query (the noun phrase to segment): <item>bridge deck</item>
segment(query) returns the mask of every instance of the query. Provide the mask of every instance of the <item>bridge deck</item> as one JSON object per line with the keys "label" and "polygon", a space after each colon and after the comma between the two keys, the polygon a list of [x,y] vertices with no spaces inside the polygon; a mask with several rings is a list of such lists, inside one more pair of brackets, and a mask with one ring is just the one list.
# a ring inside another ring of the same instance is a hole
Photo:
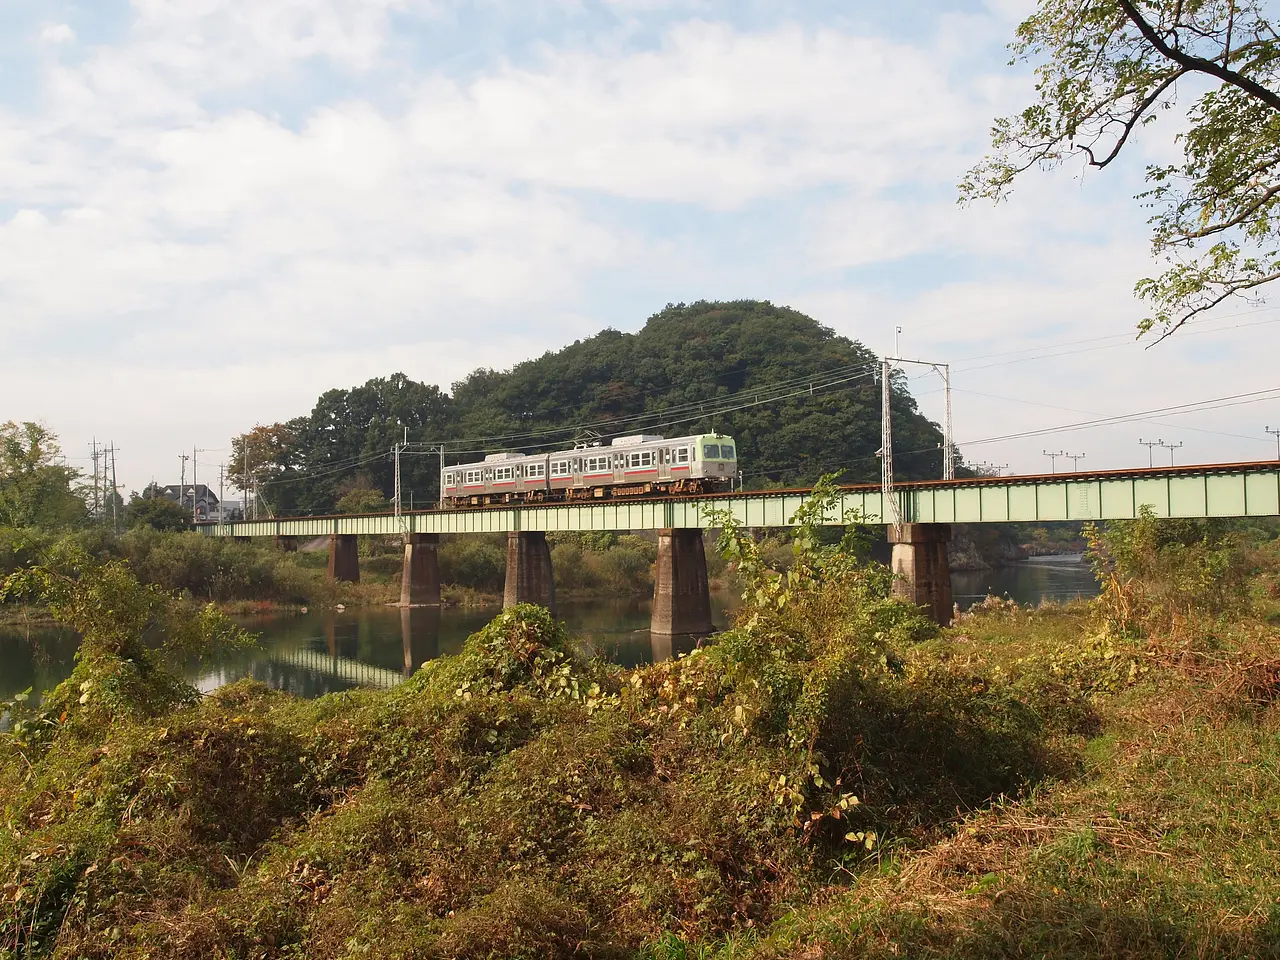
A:
{"label": "bridge deck", "polygon": [[[1260,517],[1280,515],[1280,461],[1268,461],[1112,471],[902,483],[895,491],[904,522],[976,523],[1132,519],[1147,504],[1158,517]],[[625,531],[716,526],[716,513],[728,510],[745,527],[786,527],[809,490],[776,490],[677,498],[606,500],[573,504],[509,505],[469,509],[415,511],[410,513],[292,518],[200,525],[202,534],[221,537],[320,536],[331,534],[476,533],[522,531]],[[869,523],[887,522],[879,485],[841,487],[841,500],[827,513],[826,523],[838,526],[854,510]]]}

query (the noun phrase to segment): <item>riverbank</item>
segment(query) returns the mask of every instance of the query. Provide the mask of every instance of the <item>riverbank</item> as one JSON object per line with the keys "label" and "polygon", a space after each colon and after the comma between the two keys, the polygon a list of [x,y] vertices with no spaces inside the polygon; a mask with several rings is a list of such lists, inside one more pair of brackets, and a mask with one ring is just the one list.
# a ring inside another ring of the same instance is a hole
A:
{"label": "riverbank", "polygon": [[42,627],[55,625],[57,621],[53,618],[47,608],[36,606],[13,604],[0,604],[0,628],[9,627]]}
{"label": "riverbank", "polygon": [[[1120,528],[1102,548],[1114,573],[1097,602],[1032,610],[991,602],[942,632],[888,594],[889,576],[804,537],[786,577],[768,570],[749,538],[734,541],[751,597],[733,629],[678,660],[626,668],[583,658],[544,610],[525,606],[501,613],[453,655],[433,660],[391,691],[349,691],[305,701],[245,681],[195,699],[154,671],[122,670],[117,644],[152,663],[98,602],[128,612],[144,594],[116,569],[74,586],[76,617],[105,627],[75,677],[38,710],[13,703],[13,733],[0,738],[0,797],[10,829],[0,834],[0,949],[17,954],[131,957],[308,956],[743,958],[1231,955],[1272,956],[1280,952],[1280,849],[1274,842],[1274,810],[1280,807],[1280,650],[1276,544],[1247,554],[1198,527],[1157,532],[1146,520]],[[188,629],[236,645],[217,621],[199,620]]]}
{"label": "riverbank", "polygon": [[[1266,955],[1275,946],[1265,913],[1280,891],[1269,812],[1280,804],[1274,687],[1276,640],[1240,622],[1210,655],[1112,639],[1100,642],[1091,609],[1078,605],[1034,611],[1005,607],[974,613],[937,638],[904,649],[899,680],[883,678],[855,726],[878,773],[848,776],[834,792],[784,759],[740,682],[725,684],[726,667],[744,668],[742,640],[677,663],[617,672],[572,659],[550,623],[529,612],[505,619],[395,693],[351,692],[308,703],[240,684],[161,720],[129,722],[26,773],[7,770],[2,795],[18,834],[0,839],[0,860],[20,866],[5,889],[0,937],[18,937],[16,921],[82,955],[203,957],[233,950],[265,956],[341,956],[355,947],[372,956],[629,956],[664,960],[692,955],[766,958],[1165,955]],[[35,808],[52,775],[80,800]],[[157,776],[180,786],[177,795],[151,788]],[[120,829],[117,805],[128,802],[128,829]],[[927,706],[941,726],[920,727]],[[68,914],[70,890],[87,899]]]}

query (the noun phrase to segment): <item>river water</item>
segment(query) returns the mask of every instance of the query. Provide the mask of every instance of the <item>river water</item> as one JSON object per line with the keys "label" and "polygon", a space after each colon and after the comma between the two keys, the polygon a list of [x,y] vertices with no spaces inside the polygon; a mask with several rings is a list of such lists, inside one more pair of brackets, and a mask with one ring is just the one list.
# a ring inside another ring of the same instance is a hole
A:
{"label": "river water", "polygon": [[[309,698],[358,685],[391,687],[429,659],[460,651],[465,638],[489,621],[498,608],[422,608],[404,611],[386,607],[366,607],[340,612],[328,610],[241,620],[243,626],[260,635],[260,648],[215,664],[189,663],[185,670],[188,679],[205,692],[250,675],[272,687]],[[954,573],[952,579],[955,602],[965,609],[991,593],[1008,596],[1022,604],[1063,601],[1095,595],[1098,589],[1088,567],[1077,557],[1038,558],[991,571]],[[649,635],[649,601],[616,602],[598,601],[561,603],[559,613],[568,630],[608,660],[630,666],[671,657],[671,641]],[[39,691],[52,688],[70,673],[77,644],[75,633],[59,627],[18,625],[0,626],[0,700],[29,688]],[[727,625],[733,597],[713,596],[713,619],[718,628]]]}

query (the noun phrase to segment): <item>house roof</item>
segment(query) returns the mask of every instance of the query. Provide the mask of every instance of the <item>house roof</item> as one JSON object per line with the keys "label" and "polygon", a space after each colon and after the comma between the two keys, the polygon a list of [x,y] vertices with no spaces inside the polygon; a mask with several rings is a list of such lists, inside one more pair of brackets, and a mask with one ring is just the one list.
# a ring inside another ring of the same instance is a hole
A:
{"label": "house roof", "polygon": [[218,504],[219,499],[206,484],[188,484],[184,486],[175,484],[170,484],[161,488],[161,492],[168,498],[177,501],[192,498],[194,489],[195,499],[202,500],[210,504]]}

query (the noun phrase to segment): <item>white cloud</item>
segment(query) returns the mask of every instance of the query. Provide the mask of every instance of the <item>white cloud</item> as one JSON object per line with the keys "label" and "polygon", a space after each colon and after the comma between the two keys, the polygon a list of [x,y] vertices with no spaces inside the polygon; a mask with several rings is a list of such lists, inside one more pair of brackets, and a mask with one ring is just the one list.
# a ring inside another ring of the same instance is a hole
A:
{"label": "white cloud", "polygon": [[423,86],[410,117],[417,141],[432,163],[482,168],[495,175],[577,190],[588,189],[640,200],[705,204],[722,209],[819,185],[844,184],[868,191],[936,175],[960,156],[952,146],[973,133],[975,120],[987,111],[949,87],[945,66],[926,49],[880,39],[787,27],[761,34],[741,34],[725,24],[694,21],[671,30],[661,49],[618,58],[586,52],[550,54],[538,68],[507,68],[464,85],[441,77]]}
{"label": "white cloud", "polygon": [[[613,35],[531,43],[464,77],[406,51],[394,25],[445,30],[454,11],[447,4],[406,0],[195,0],[183,4],[137,0],[125,40],[91,47],[83,61],[41,65],[39,109],[0,108],[0,354],[19,359],[0,381],[0,403],[10,415],[49,420],[74,445],[94,432],[116,437],[132,486],[170,469],[172,447],[223,445],[234,431],[304,412],[322,390],[398,370],[446,385],[478,365],[504,366],[617,322],[635,324],[669,300],[753,296],[791,303],[878,348],[901,322],[915,351],[951,357],[1131,329],[1140,311],[1128,291],[1147,263],[1139,210],[1113,211],[1120,192],[1062,174],[1031,182],[1003,207],[956,209],[952,184],[982,152],[989,120],[1028,95],[1025,75],[1004,73],[997,45],[989,66],[972,55],[1008,27],[1002,15],[940,19],[936,36],[898,38],[785,24],[753,30],[691,18],[663,30],[660,44],[629,46]],[[1108,352],[1059,361],[1061,388],[1017,365],[980,376],[986,393],[1089,392],[1116,381],[1114,403],[1135,403],[1257,376],[1266,351],[1246,351],[1230,375],[1210,368],[1193,348],[1162,367]],[[984,432],[993,419],[1042,424],[1051,412],[970,397],[956,400],[961,433]],[[615,0],[630,17],[643,18],[654,2]]]}
{"label": "white cloud", "polygon": [[47,24],[42,27],[40,37],[43,42],[54,44],[68,43],[74,41],[75,33],[69,25],[64,23]]}

